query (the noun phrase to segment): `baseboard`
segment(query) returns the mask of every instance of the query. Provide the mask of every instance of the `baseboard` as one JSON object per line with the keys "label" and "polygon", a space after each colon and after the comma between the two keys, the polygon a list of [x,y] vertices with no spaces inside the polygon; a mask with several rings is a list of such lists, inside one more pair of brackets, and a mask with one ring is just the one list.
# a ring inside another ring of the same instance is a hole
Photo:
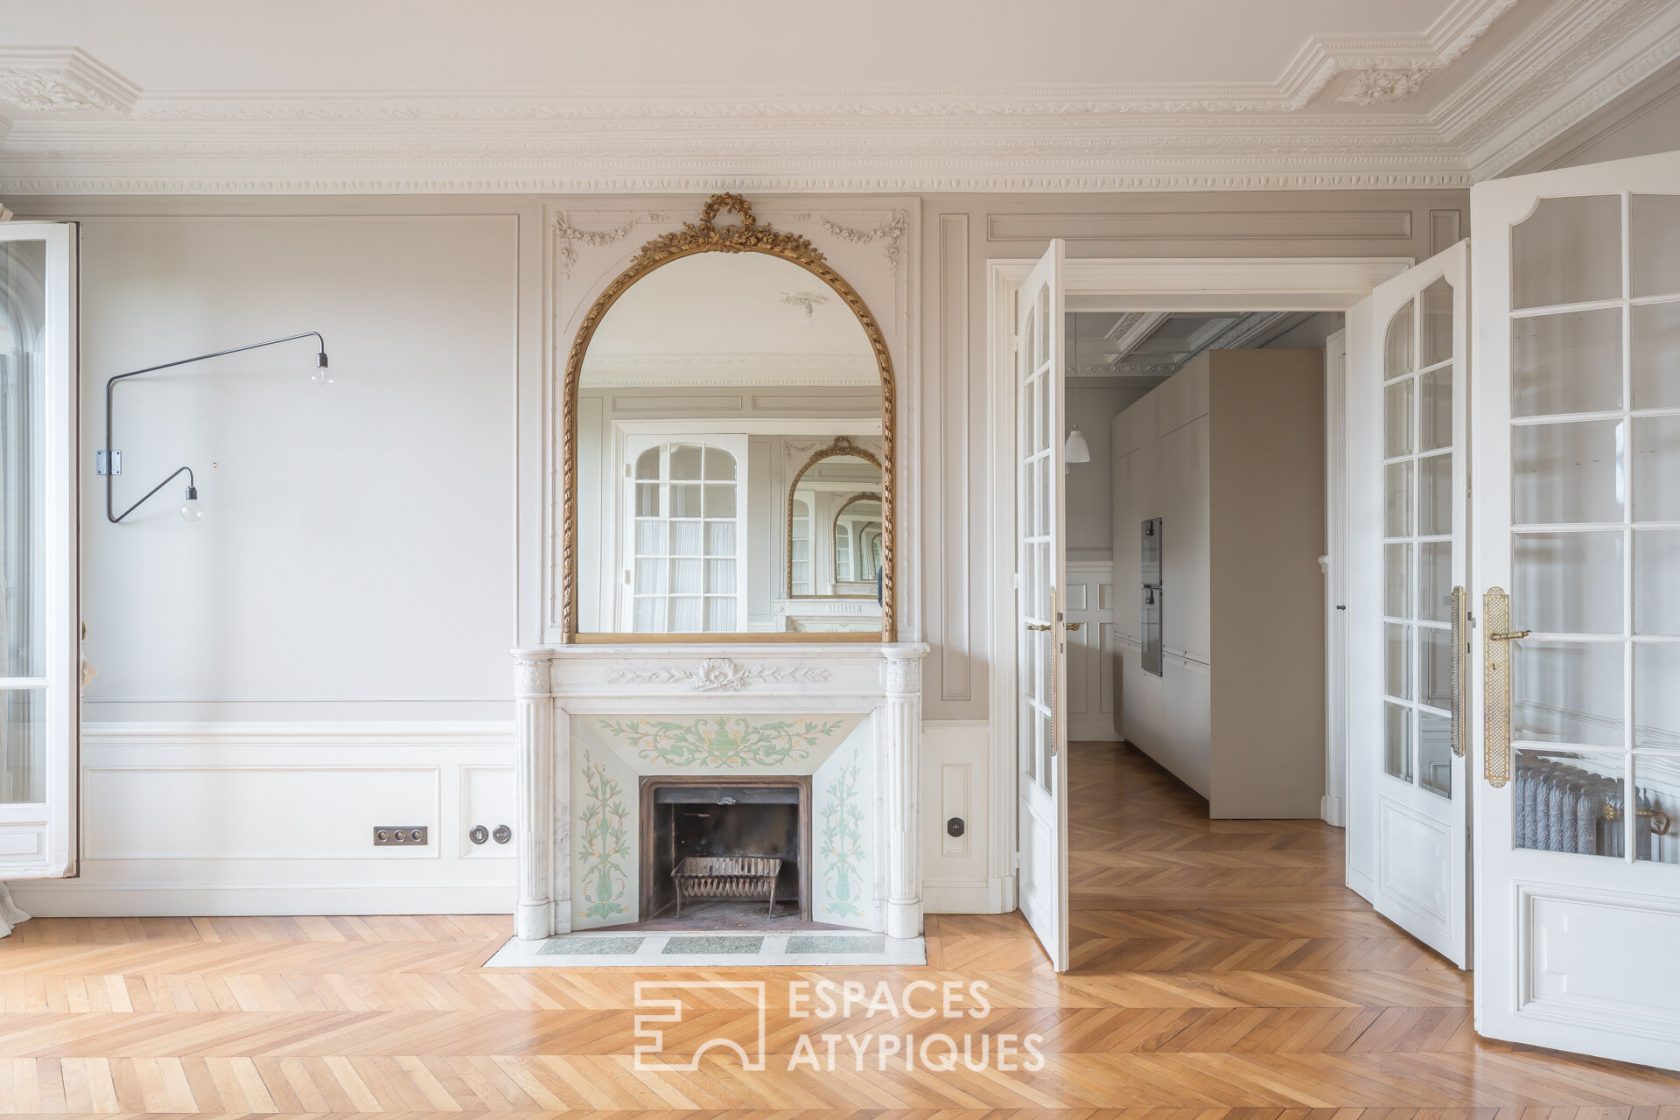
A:
{"label": "baseboard", "polygon": [[21,907],[35,917],[264,916],[277,915],[472,914],[509,913],[515,893],[511,875],[507,883],[349,883],[332,885],[262,884],[109,883],[95,884],[74,880],[13,884],[13,896]]}
{"label": "baseboard", "polygon": [[1321,818],[1326,823],[1336,827],[1345,827],[1346,823],[1343,799],[1339,796],[1327,794],[1321,797],[1320,814]]}
{"label": "baseboard", "polygon": [[923,897],[924,911],[929,914],[991,914],[1007,912],[1000,880],[962,881],[929,881],[923,883]]}

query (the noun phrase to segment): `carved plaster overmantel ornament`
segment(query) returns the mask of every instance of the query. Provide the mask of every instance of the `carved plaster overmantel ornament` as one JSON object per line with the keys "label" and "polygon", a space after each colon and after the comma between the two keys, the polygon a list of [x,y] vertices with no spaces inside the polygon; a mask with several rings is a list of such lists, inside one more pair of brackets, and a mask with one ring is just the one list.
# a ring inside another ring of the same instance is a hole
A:
{"label": "carved plaster overmantel ornament", "polygon": [[615,670],[609,678],[612,683],[663,684],[688,684],[692,690],[700,692],[741,691],[755,684],[822,683],[830,679],[830,670],[814,666],[786,666],[744,665],[726,658],[709,658],[693,666],[663,666],[629,667]]}

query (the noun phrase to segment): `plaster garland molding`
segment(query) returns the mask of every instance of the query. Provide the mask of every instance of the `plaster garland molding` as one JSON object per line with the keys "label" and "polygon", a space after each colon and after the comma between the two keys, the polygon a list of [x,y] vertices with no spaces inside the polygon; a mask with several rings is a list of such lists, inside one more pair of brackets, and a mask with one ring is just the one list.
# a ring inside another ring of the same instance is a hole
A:
{"label": "plaster garland molding", "polygon": [[708,658],[695,665],[679,666],[627,666],[613,670],[609,675],[609,682],[614,684],[687,685],[696,692],[732,692],[744,690],[756,684],[825,683],[831,678],[830,670],[819,666],[797,665],[756,665],[742,664],[727,658]]}
{"label": "plaster garland molding", "polygon": [[830,234],[840,240],[855,245],[868,245],[879,241],[883,242],[883,251],[891,269],[896,272],[900,263],[903,239],[908,229],[909,219],[907,212],[895,209],[888,220],[872,228],[861,229],[845,225],[824,214],[809,212],[790,214],[790,221],[817,221]]}
{"label": "plaster garland molding", "polygon": [[553,230],[562,279],[569,279],[578,259],[577,244],[595,248],[607,247],[622,240],[640,225],[672,220],[669,215],[655,211],[649,211],[633,217],[618,226],[603,230],[584,229],[573,225],[564,211],[553,214]]}

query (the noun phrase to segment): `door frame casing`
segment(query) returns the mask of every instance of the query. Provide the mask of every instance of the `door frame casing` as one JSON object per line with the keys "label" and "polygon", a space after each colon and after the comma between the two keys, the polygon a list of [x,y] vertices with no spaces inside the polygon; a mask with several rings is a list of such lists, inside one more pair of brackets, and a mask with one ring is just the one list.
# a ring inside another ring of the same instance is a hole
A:
{"label": "door frame casing", "polygon": [[[1067,258],[1063,277],[1068,311],[1113,310],[1207,311],[1212,310],[1344,312],[1370,294],[1373,288],[1415,264],[1417,258],[1409,257]],[[1014,457],[1000,452],[991,456],[987,586],[992,589],[990,703],[990,810],[997,825],[991,831],[990,874],[1002,884],[1002,910],[1018,909],[1016,870],[1017,755],[1016,751],[1015,550]],[[1014,294],[1039,261],[1035,258],[995,258],[987,260],[987,393],[990,406],[989,433],[993,449],[1013,448],[1016,428],[1015,365],[1011,345],[1015,327]]]}

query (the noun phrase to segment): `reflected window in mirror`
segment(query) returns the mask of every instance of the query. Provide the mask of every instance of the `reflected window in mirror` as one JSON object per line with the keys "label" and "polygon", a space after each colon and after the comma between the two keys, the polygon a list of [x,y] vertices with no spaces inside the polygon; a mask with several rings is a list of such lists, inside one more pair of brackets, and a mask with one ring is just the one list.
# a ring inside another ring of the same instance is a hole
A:
{"label": "reflected window in mirror", "polygon": [[627,630],[644,633],[694,632],[725,633],[736,630],[746,597],[745,566],[739,562],[739,543],[751,529],[741,516],[745,509],[745,477],[740,468],[746,450],[744,439],[723,437],[706,442],[674,441],[645,446],[648,436],[632,441],[634,461],[626,503],[633,511],[626,551],[630,555]]}

